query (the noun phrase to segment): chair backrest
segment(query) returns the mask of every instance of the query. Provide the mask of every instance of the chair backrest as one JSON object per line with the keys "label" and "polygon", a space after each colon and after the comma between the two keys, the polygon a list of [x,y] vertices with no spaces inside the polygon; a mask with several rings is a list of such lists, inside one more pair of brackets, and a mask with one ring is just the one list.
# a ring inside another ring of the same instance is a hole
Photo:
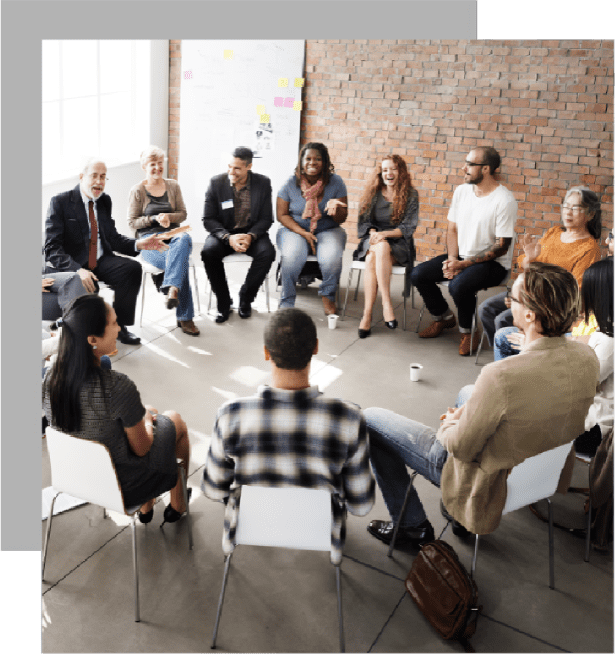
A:
{"label": "chair backrest", "polygon": [[122,513],[126,513],[117,476],[108,449],[104,444],[75,437],[59,431],[51,427],[46,428],[46,437],[51,467],[52,486],[57,491],[66,493],[74,497],[102,506],[107,509]]}
{"label": "chair backrest", "polygon": [[551,497],[556,491],[560,476],[573,443],[568,443],[529,458],[513,468],[507,480],[507,497],[504,509],[502,513],[505,514],[543,499]]}
{"label": "chair backrest", "polygon": [[331,494],[325,490],[296,487],[285,487],[275,488],[260,486],[242,486],[236,534],[236,544],[242,544],[326,551],[331,551],[331,531],[332,523]]}

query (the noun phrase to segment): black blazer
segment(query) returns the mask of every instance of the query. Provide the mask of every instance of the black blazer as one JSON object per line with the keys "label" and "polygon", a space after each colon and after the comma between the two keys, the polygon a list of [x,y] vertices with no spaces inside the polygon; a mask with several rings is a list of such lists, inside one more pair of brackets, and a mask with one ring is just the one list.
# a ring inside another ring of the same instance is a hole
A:
{"label": "black blazer", "polygon": [[[51,200],[46,219],[44,252],[46,264],[60,271],[76,271],[87,266],[89,254],[89,222],[81,194],[79,184],[73,190],[56,195]],[[130,256],[137,256],[134,240],[118,233],[114,221],[111,216],[112,199],[104,192],[97,201],[97,222],[104,254],[116,252]]]}
{"label": "black blazer", "polygon": [[[203,223],[206,230],[217,238],[222,239],[227,234],[235,233],[235,226],[234,207],[223,209],[222,203],[229,200],[233,200],[233,191],[227,174],[220,174],[212,178],[206,192],[204,210]],[[241,231],[254,234],[257,239],[267,233],[273,222],[272,199],[272,189],[270,179],[265,176],[249,171],[251,200],[250,219],[246,227]]]}

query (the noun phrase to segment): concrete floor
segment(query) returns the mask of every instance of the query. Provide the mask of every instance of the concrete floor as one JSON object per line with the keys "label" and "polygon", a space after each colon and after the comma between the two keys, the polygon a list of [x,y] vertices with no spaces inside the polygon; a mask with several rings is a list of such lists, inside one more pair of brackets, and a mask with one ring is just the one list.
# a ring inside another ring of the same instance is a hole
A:
{"label": "concrete floor", "polygon": [[[259,294],[251,320],[241,320],[235,311],[228,322],[218,326],[207,313],[206,277],[196,254],[202,313],[196,320],[202,335],[196,339],[182,333],[148,278],[143,326],[133,328],[143,339],[141,347],[119,345],[113,368],[127,374],[136,384],[145,403],[179,411],[189,425],[192,451],[189,485],[194,488],[190,507],[195,541],[194,551],[188,551],[186,521],[158,529],[168,495],[157,505],[153,523],[137,527],[141,592],[141,623],[134,623],[131,542],[127,518],[116,513],[104,520],[101,508],[86,504],[54,518],[42,598],[43,616],[42,652],[208,652],[223,573],[221,542],[223,506],[204,497],[199,487],[217,407],[226,399],[248,395],[270,378],[262,352],[262,333],[268,317],[263,295]],[[505,517],[499,529],[481,540],[476,579],[483,611],[472,643],[478,652],[613,652],[613,555],[592,551],[590,563],[583,562],[584,541],[562,530],[555,530],[555,591],[548,588],[547,527],[525,508]],[[401,330],[401,279],[393,278],[400,327],[394,333],[378,322],[367,340],[358,340],[357,330],[362,308],[362,294],[355,303],[350,296],[346,319],[333,331],[327,328],[316,284],[298,291],[296,306],[309,312],[317,323],[321,349],[312,366],[312,378],[326,394],[351,400],[363,407],[381,406],[433,426],[464,384],[473,383],[482,368],[457,353],[459,333],[451,329],[437,339],[420,341],[414,331],[419,312],[408,307],[408,331]],[[234,555],[218,637],[218,650],[235,652],[329,652],[338,650],[335,574],[326,553],[240,546]],[[341,576],[347,652],[460,652],[460,645],[441,640],[406,594],[403,583],[416,553],[398,549],[390,560],[383,545],[365,531],[370,520],[388,518],[379,491],[375,507],[367,517],[349,516]],[[555,499],[555,520],[571,526],[583,526],[582,499],[572,494]],[[417,487],[437,534],[445,526],[439,510],[440,491],[418,476]],[[468,569],[471,561],[472,543],[459,540],[448,529],[443,538],[453,545]],[[246,265],[227,266],[234,299],[245,274]],[[418,384],[409,382],[409,363],[423,363],[423,378]],[[43,440],[43,488],[51,484],[48,454]],[[573,485],[586,485],[587,468],[577,463]],[[347,251],[341,285],[345,289],[350,256]],[[493,359],[489,349],[480,356],[482,365]],[[272,309],[277,307],[277,294],[272,295]]]}

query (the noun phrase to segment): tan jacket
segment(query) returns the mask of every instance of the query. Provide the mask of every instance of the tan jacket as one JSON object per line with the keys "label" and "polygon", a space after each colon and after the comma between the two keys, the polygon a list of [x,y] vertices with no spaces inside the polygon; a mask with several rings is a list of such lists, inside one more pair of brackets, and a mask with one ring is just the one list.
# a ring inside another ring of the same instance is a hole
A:
{"label": "tan jacket", "polygon": [[[506,499],[506,481],[510,470],[527,458],[572,441],[584,431],[585,417],[595,395],[599,372],[599,363],[593,351],[585,344],[567,341],[564,337],[543,337],[529,344],[526,350],[519,355],[489,364],[482,369],[461,418],[440,427],[437,437],[450,454],[442,470],[441,485],[444,504],[451,515],[473,533],[484,534],[492,532],[499,524]],[[560,490],[569,485],[573,461],[572,452],[560,479]]]}
{"label": "tan jacket", "polygon": [[[151,226],[153,224],[158,224],[154,216],[147,216],[143,214],[150,201],[142,181],[131,188],[129,197],[128,216],[128,224],[131,229],[136,230]],[[186,220],[187,212],[178,182],[172,179],[164,179],[169,202],[174,209],[174,213],[169,214],[172,226],[180,223]]]}

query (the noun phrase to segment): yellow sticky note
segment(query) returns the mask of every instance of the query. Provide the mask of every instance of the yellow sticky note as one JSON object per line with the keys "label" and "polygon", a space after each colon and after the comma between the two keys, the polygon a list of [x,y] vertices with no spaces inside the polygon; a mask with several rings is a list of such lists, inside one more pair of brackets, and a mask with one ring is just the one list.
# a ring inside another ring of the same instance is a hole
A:
{"label": "yellow sticky note", "polygon": [[265,110],[265,105],[257,105],[256,111],[259,116],[265,113],[266,109]]}
{"label": "yellow sticky note", "polygon": [[270,115],[268,114],[261,114],[260,117],[260,122],[263,123],[269,123],[270,121]]}
{"label": "yellow sticky note", "polygon": [[278,82],[278,86],[281,87],[288,87],[288,78],[279,78]]}
{"label": "yellow sticky note", "polygon": [[294,101],[293,105],[293,109],[297,111],[301,111],[302,107],[302,101]]}
{"label": "yellow sticky note", "polygon": [[233,59],[233,50],[224,50],[224,59],[228,59],[229,60]]}
{"label": "yellow sticky note", "polygon": [[295,78],[294,81],[294,86],[297,87],[303,87],[304,85],[304,78]]}

